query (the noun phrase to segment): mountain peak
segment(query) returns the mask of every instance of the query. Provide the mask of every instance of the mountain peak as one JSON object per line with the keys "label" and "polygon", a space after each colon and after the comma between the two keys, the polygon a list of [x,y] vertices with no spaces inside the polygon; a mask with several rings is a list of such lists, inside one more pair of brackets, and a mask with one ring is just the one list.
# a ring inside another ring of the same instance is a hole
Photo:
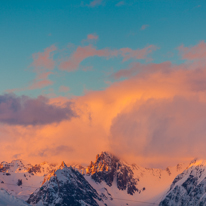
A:
{"label": "mountain peak", "polygon": [[102,152],[96,156],[96,158],[95,162],[91,162],[91,163],[86,170],[86,174],[91,175],[91,178],[96,182],[101,183],[103,180],[108,186],[112,186],[114,180],[116,182],[118,189],[123,190],[127,190],[127,193],[132,195],[133,194],[137,191],[138,191],[137,186],[136,188],[138,179],[134,178],[134,174],[132,170],[132,166],[128,165],[112,154],[108,152]]}
{"label": "mountain peak", "polygon": [[61,164],[59,167],[59,169],[63,169],[63,168],[67,167],[67,166],[63,160]]}

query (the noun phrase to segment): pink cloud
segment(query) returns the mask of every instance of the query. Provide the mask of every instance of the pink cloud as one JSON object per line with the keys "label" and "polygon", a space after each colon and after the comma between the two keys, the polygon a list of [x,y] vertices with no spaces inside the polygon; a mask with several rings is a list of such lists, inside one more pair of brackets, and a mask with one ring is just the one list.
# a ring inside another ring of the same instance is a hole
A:
{"label": "pink cloud", "polygon": [[33,69],[35,70],[43,69],[47,69],[51,70],[54,69],[55,63],[55,61],[53,59],[53,53],[51,53],[57,50],[57,48],[53,45],[49,47],[44,50],[44,52],[39,52],[32,55],[33,59],[33,63],[30,65],[35,68]]}
{"label": "pink cloud", "polygon": [[173,66],[171,62],[165,62],[157,64],[153,63],[148,64],[136,63],[131,63],[127,69],[124,69],[120,70],[113,74],[111,76],[116,79],[125,78],[131,78],[133,76],[138,75],[136,74],[142,75],[150,73],[151,74],[158,71],[163,71],[165,72],[170,71]]}
{"label": "pink cloud", "polygon": [[87,39],[90,40],[98,40],[99,36],[98,38],[98,35],[94,34],[89,34],[88,36],[87,34]]}
{"label": "pink cloud", "polygon": [[146,24],[144,25],[142,25],[140,29],[143,30],[144,30],[150,26]]}
{"label": "pink cloud", "polygon": [[126,3],[123,1],[121,1],[119,2],[114,6],[120,7],[118,6],[122,6]]}
{"label": "pink cloud", "polygon": [[101,5],[102,5],[103,1],[104,0],[93,0],[93,2],[92,0],[88,6],[91,7],[95,7]]}
{"label": "pink cloud", "polygon": [[29,83],[26,87],[20,88],[16,88],[5,91],[9,93],[24,91],[29,90],[31,90],[40,89],[46,87],[50,85],[53,85],[53,81],[49,80],[48,77],[51,74],[53,74],[53,72],[43,72],[45,73],[41,73],[37,74],[36,78]]}
{"label": "pink cloud", "polygon": [[153,45],[150,45],[142,49],[133,50],[129,48],[122,48],[118,50],[102,49],[98,50],[94,47],[91,45],[83,47],[78,47],[74,53],[65,61],[62,61],[59,66],[60,71],[61,70],[72,71],[77,70],[81,62],[87,58],[96,56],[100,57],[104,57],[109,58],[116,57],[120,56],[123,57],[123,61],[126,61],[130,59],[147,59],[148,54],[150,54],[151,53],[157,49],[157,47]]}
{"label": "pink cloud", "polygon": [[90,57],[96,56],[101,57],[105,57],[110,58],[113,56],[117,56],[118,54],[118,52],[116,51],[112,51],[108,49],[104,49],[98,50],[94,47],[91,45],[83,47],[78,47],[74,53],[70,56],[68,60],[60,62],[59,69],[63,70],[72,71],[77,70],[79,66],[82,61],[87,58]]}
{"label": "pink cloud", "polygon": [[60,86],[59,88],[59,92],[67,92],[71,89],[69,87],[65,86]]}
{"label": "pink cloud", "polygon": [[43,80],[34,80],[31,85],[28,86],[27,89],[23,89],[26,90],[31,90],[40,89],[46,87],[50,85],[53,85],[53,82],[51,80],[47,79]]}
{"label": "pink cloud", "polygon": [[143,59],[147,58],[147,55],[153,51],[157,50],[157,47],[153,45],[150,45],[142,49],[133,50],[129,48],[124,48],[120,49],[121,54],[124,58],[123,57],[123,61],[126,61],[132,58],[135,59]]}
{"label": "pink cloud", "polygon": [[206,43],[203,41],[202,40],[199,44],[192,47],[185,47],[182,45],[178,48],[181,55],[183,59],[194,60],[206,59]]}

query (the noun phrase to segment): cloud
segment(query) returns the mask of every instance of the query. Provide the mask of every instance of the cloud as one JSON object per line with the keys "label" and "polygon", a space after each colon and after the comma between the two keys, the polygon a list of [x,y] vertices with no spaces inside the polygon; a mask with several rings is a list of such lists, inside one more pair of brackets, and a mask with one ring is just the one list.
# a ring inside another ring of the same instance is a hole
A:
{"label": "cloud", "polygon": [[143,25],[142,25],[140,29],[140,30],[144,30],[150,26],[147,24]]}
{"label": "cloud", "polygon": [[4,95],[0,95],[0,122],[3,123],[11,125],[25,125],[23,126],[32,125],[42,125],[54,123],[58,123],[64,120],[70,120],[71,118],[76,116],[75,112],[73,111],[72,111],[70,103],[68,103],[62,107],[57,106],[52,104],[49,104],[49,100],[42,96],[37,97],[39,98],[33,99],[27,96],[21,96],[19,97],[15,95],[11,94],[6,94]]}
{"label": "cloud", "polygon": [[95,46],[89,45],[88,46],[82,47],[78,47],[74,53],[66,60],[60,62],[59,69],[61,70],[72,71],[77,70],[80,65],[81,62],[87,58],[96,56],[101,57],[109,58],[116,57],[123,57],[123,61],[126,61],[130,59],[148,59],[148,55],[157,49],[157,47],[153,45],[150,45],[142,49],[139,49],[133,50],[129,48],[122,48],[117,50],[105,49],[101,49],[99,50],[94,47]]}
{"label": "cloud", "polygon": [[35,157],[35,155],[43,157],[48,157],[52,155],[53,156],[63,155],[67,154],[66,155],[73,153],[71,152],[74,152],[74,149],[71,147],[64,145],[60,145],[60,146],[49,148],[48,147],[45,149],[41,149],[40,152],[39,150],[37,154],[33,154]]}
{"label": "cloud", "polygon": [[69,92],[70,88],[65,86],[60,86],[59,88],[59,92]]}
{"label": "cloud", "polygon": [[91,7],[95,7],[99,6],[103,4],[103,0],[93,0],[93,2],[92,0],[88,6]]}
{"label": "cloud", "polygon": [[148,99],[140,104],[138,103],[134,104],[133,108],[128,112],[122,113],[116,117],[111,128],[111,144],[112,150],[119,154],[123,153],[132,155],[138,157],[138,156],[151,158],[155,156],[158,157],[166,157],[167,161],[170,162],[170,158],[175,158],[178,162],[178,158],[187,157],[193,158],[198,155],[203,157],[206,153],[204,147],[200,146],[205,139],[205,134],[206,130],[205,126],[206,120],[206,107],[205,102],[202,102],[196,97],[187,98],[178,96],[175,96],[170,99]]}
{"label": "cloud", "polygon": [[87,37],[88,40],[98,40],[99,36],[98,38],[98,35],[94,34],[89,34]]}
{"label": "cloud", "polygon": [[42,73],[39,73],[34,80],[31,81],[27,86],[22,88],[18,88],[10,89],[5,92],[10,93],[11,93],[23,91],[30,90],[40,89],[48,86],[53,85],[53,81],[49,80],[48,77],[51,74],[53,74],[53,72],[46,72]]}
{"label": "cloud", "polygon": [[60,62],[59,68],[60,70],[73,71],[77,69],[82,61],[87,58],[90,57],[96,56],[101,57],[106,57],[111,58],[112,56],[116,56],[118,55],[117,51],[113,51],[109,49],[104,49],[98,50],[94,47],[91,45],[83,47],[78,47],[74,53],[70,56],[68,60]]}
{"label": "cloud", "polygon": [[[131,63],[126,69],[122,69],[112,74],[111,77],[115,79],[128,78],[130,78],[138,74],[141,75],[148,75],[149,73],[151,74],[158,71],[162,71],[167,72],[171,70],[173,66],[171,62],[167,61],[169,62],[165,62],[157,64],[153,63],[147,64],[143,64],[138,62],[136,63]],[[176,68],[177,70],[177,67]]]}
{"label": "cloud", "polygon": [[17,88],[6,90],[6,92],[10,93],[23,91],[30,90],[40,89],[54,84],[53,83],[48,77],[54,73],[50,71],[53,70],[56,64],[56,62],[53,58],[54,52],[58,49],[53,45],[49,47],[45,49],[44,48],[44,52],[38,52],[32,55],[33,59],[33,61],[30,66],[31,67],[33,68],[33,72],[36,73],[36,77],[30,82],[29,81],[28,85],[22,88]]}
{"label": "cloud", "polygon": [[182,45],[178,48],[180,53],[182,57],[182,59],[193,60],[198,60],[202,59],[205,60],[206,58],[206,43],[203,41],[202,40],[199,44],[192,47],[185,47]]}
{"label": "cloud", "polygon": [[53,52],[57,50],[57,48],[53,45],[49,47],[44,50],[44,52],[39,52],[32,55],[33,59],[33,61],[31,65],[31,66],[35,68],[34,69],[35,71],[48,69],[49,70],[53,70],[55,65],[55,61],[53,59]]}
{"label": "cloud", "polygon": [[148,54],[152,52],[153,51],[157,50],[157,47],[153,45],[150,45],[142,49],[133,50],[129,48],[124,48],[120,49],[121,53],[121,54],[123,57],[123,61],[126,61],[130,59],[146,59]]}
{"label": "cloud", "polygon": [[[0,119],[6,124],[0,124],[1,141],[0,148],[0,156],[7,161],[17,154],[21,154],[21,158],[36,162],[36,161],[49,160],[53,162],[65,160],[67,162],[89,163],[98,153],[104,150],[108,150],[114,153],[120,157],[130,162],[145,166],[153,166],[160,165],[163,167],[197,157],[205,157],[206,153],[204,144],[205,140],[206,108],[206,69],[205,65],[200,62],[205,62],[204,51],[204,46],[198,45],[191,47],[183,47],[183,57],[187,59],[183,63],[176,65],[171,62],[153,63],[133,63],[127,68],[113,74],[114,79],[125,78],[124,80],[113,83],[106,89],[101,91],[88,91],[85,95],[69,99],[65,97],[59,97],[44,101],[38,99],[31,99],[31,103],[21,103],[21,106],[15,106],[16,102],[22,102],[23,97],[12,97],[10,101],[8,97],[0,103]],[[133,55],[133,50],[112,50],[119,57],[136,59],[136,57],[147,58],[143,55]],[[43,117],[40,123],[41,127],[32,126],[27,122],[33,122],[31,118],[34,112],[38,117],[39,113],[34,111],[33,107],[37,107]],[[85,49],[88,50],[89,56],[95,55],[99,50],[91,46]],[[52,111],[60,110],[65,110],[60,116],[59,121],[53,118],[59,115],[52,115]],[[111,50],[106,50],[106,53],[104,49],[98,54],[109,59]],[[64,116],[67,103],[74,102],[74,108],[69,104],[68,118]],[[51,105],[56,108],[48,109],[42,109],[42,103],[46,107]],[[84,51],[80,60],[87,58]],[[80,52],[76,50],[71,56],[77,52],[79,57]],[[46,119],[47,113],[52,116]],[[60,122],[54,126],[53,122]],[[46,123],[48,119],[52,124]],[[71,118],[76,115],[79,118]],[[19,123],[14,125],[13,121]],[[71,115],[70,110],[75,114]],[[67,146],[62,148],[62,145]]]}
{"label": "cloud", "polygon": [[123,1],[119,1],[121,2],[118,2],[115,6],[119,7],[125,5],[125,2]]}

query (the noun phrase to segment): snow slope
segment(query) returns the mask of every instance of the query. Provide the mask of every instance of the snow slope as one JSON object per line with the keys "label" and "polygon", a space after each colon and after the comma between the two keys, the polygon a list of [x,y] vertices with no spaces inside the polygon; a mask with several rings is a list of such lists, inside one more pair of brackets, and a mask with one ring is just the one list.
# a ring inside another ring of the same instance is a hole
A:
{"label": "snow slope", "polygon": [[[177,205],[172,199],[179,198],[179,193],[174,191],[177,185],[182,192],[184,185],[184,181],[189,181],[188,178],[195,170],[206,163],[193,163],[188,166],[187,164],[179,164],[173,167],[169,167],[165,169],[156,169],[144,168],[133,164],[129,164],[113,155],[107,152],[102,152],[96,156],[95,161],[91,163],[87,168],[80,165],[73,165],[68,168],[64,162],[59,167],[45,162],[37,165],[32,165],[20,160],[15,160],[10,163],[4,162],[0,163],[0,187],[4,188],[10,196],[14,198],[18,197],[32,205],[42,206],[45,205],[72,205],[117,206],[123,205],[138,206],[142,205],[142,202],[146,202],[164,205]],[[196,183],[192,177],[189,189]],[[204,178],[197,181],[204,183]],[[205,200],[202,195],[200,199]],[[202,192],[203,186],[199,192]],[[190,198],[190,196],[184,198]],[[199,172],[203,170],[202,168]]]}
{"label": "snow slope", "polygon": [[192,161],[190,165],[181,173],[175,178],[171,185],[170,189],[160,204],[162,206],[190,206],[197,205],[201,206],[206,205],[206,161],[204,160],[199,160],[195,159],[197,160]]}
{"label": "snow slope", "polygon": [[13,196],[9,194],[6,190],[2,189],[0,189],[0,206],[16,206],[14,205],[19,206],[17,205],[22,206],[27,206],[30,204],[28,204],[24,201]]}
{"label": "snow slope", "polygon": [[36,165],[32,165],[25,162],[26,161],[19,160],[15,160],[10,163],[4,162],[3,161],[0,165],[0,188],[4,188],[8,193],[24,200],[27,200],[31,193],[33,193],[36,189],[40,187],[44,179],[44,176],[48,173],[56,169],[56,165],[51,165],[45,162],[41,164]]}

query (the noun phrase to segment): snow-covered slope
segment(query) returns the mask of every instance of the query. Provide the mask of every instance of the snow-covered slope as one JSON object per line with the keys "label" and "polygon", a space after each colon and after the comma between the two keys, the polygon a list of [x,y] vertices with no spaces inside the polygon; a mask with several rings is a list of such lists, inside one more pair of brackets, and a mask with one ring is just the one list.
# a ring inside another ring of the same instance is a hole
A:
{"label": "snow-covered slope", "polygon": [[107,152],[103,152],[96,156],[96,160],[89,165],[85,170],[80,169],[81,173],[85,174],[85,178],[97,191],[103,198],[105,203],[108,205],[120,205],[120,203],[123,205],[129,204],[130,205],[142,205],[135,202],[131,202],[120,200],[118,199],[125,199],[135,201],[142,201],[159,203],[164,194],[167,192],[172,182],[176,176],[184,170],[188,166],[185,164],[179,164],[174,167],[169,167],[164,170],[160,169],[149,169],[138,166],[134,164],[129,164],[123,161],[111,154]]}
{"label": "snow-covered slope", "polygon": [[27,200],[31,193],[32,193],[36,190],[35,189],[39,188],[43,181],[46,174],[56,169],[56,165],[51,165],[45,162],[41,164],[36,165],[32,165],[25,162],[26,161],[19,160],[15,160],[10,163],[4,162],[3,161],[0,165],[0,188],[3,188],[9,192],[7,193],[12,194],[12,195],[22,199]]}
{"label": "snow-covered slope", "polygon": [[[29,164],[21,160],[15,160],[10,163],[4,162],[0,163],[0,187],[4,188],[9,194],[22,199],[26,201],[30,204],[39,206],[46,205],[78,205],[113,206],[126,205],[135,206],[142,205],[142,202],[146,202],[158,204],[162,201],[162,203],[167,205],[168,191],[173,191],[176,185],[182,179],[178,175],[183,173],[188,174],[183,170],[187,171],[195,169],[194,165],[191,164],[187,169],[187,164],[179,164],[173,167],[169,167],[164,170],[162,169],[153,169],[140,167],[134,164],[130,164],[107,152],[102,152],[96,156],[95,161],[91,162],[89,166],[85,167],[76,164],[68,167],[63,163],[60,167],[51,164],[45,163],[34,165]],[[173,196],[178,198],[178,194],[174,193]]]}
{"label": "snow-covered slope", "polygon": [[24,201],[15,197],[10,194],[5,190],[4,189],[0,189],[0,206],[26,206],[30,205],[28,204]]}
{"label": "snow-covered slope", "polygon": [[59,206],[64,205],[75,206],[79,206],[83,205],[88,206],[98,206],[102,200],[101,198],[94,188],[87,182],[82,174],[71,167],[67,167],[63,162],[59,169],[49,175],[45,180],[42,186],[33,193],[28,200],[28,203],[35,205],[42,205]]}
{"label": "snow-covered slope", "polygon": [[164,199],[160,204],[162,206],[191,206],[196,205],[201,206],[206,205],[206,161],[202,160],[194,160],[188,167],[188,168],[176,177],[171,185],[170,189],[166,195]]}

